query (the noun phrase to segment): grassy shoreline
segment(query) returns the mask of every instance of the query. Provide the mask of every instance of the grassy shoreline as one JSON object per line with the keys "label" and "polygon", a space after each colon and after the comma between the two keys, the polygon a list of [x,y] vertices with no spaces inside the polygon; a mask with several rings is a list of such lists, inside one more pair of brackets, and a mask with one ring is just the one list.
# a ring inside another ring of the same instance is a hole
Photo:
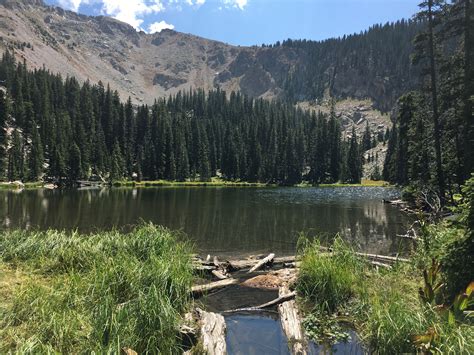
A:
{"label": "grassy shoreline", "polygon": [[182,321],[182,315],[188,310],[191,300],[189,293],[193,278],[191,246],[184,242],[179,234],[150,224],[144,224],[126,234],[115,231],[84,235],[74,232],[48,231],[44,232],[24,231],[2,231],[0,235],[0,353],[114,353],[125,347],[141,353],[149,352],[174,353],[180,351],[178,329]]}
{"label": "grassy shoreline", "polygon": [[[197,181],[174,181],[166,180],[144,181],[132,181],[128,180],[114,181],[110,186],[113,188],[136,188],[159,187],[256,187],[260,188],[267,187],[277,187],[282,185],[257,182],[235,181],[223,180],[218,178],[214,178],[207,182]],[[305,182],[289,187],[301,188],[312,187],[334,188],[339,187],[380,187],[393,188],[395,187],[384,181],[362,180],[360,184],[346,184],[342,183],[322,184],[316,185]],[[42,189],[45,188],[46,183],[40,182],[29,182],[22,184],[0,182],[0,190]]]}
{"label": "grassy shoreline", "polygon": [[[450,280],[444,275],[433,269],[433,260],[447,253],[452,242],[465,239],[465,231],[444,225],[430,226],[426,229],[427,237],[431,240],[429,250],[422,246],[413,254],[411,263],[397,263],[391,269],[385,268],[376,269],[366,261],[358,257],[350,247],[340,239],[336,237],[331,255],[321,251],[319,243],[304,241],[301,253],[301,264],[297,282],[297,289],[300,296],[301,307],[305,316],[304,323],[306,332],[316,341],[329,342],[344,340],[346,335],[341,324],[351,324],[356,330],[360,339],[370,351],[380,354],[414,353],[465,354],[474,353],[474,323],[466,316],[456,310],[456,304],[447,296],[444,287],[435,285],[449,284]],[[424,273],[430,275],[428,281],[422,277]],[[472,300],[467,302],[474,302],[474,296],[470,296]],[[466,285],[471,280],[465,280]]]}

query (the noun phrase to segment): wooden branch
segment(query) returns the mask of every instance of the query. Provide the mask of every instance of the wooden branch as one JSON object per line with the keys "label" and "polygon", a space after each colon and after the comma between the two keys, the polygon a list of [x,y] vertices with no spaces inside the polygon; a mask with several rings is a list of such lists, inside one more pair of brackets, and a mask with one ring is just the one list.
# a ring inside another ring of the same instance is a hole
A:
{"label": "wooden branch", "polygon": [[369,261],[371,264],[377,267],[383,267],[389,269],[393,268],[392,267],[392,266],[387,264],[375,261]]}
{"label": "wooden branch", "polygon": [[218,270],[212,270],[211,273],[216,277],[221,280],[224,280],[228,278],[227,276],[220,271]]}
{"label": "wooden branch", "polygon": [[229,286],[230,285],[236,284],[240,281],[238,279],[230,278],[226,278],[226,279],[201,285],[196,285],[192,287],[192,294],[195,296],[199,295],[203,293],[211,291],[217,289]]}
{"label": "wooden branch", "polygon": [[274,253],[270,253],[268,256],[257,262],[248,272],[249,273],[251,273],[257,271],[265,266],[265,265],[270,264],[272,263],[275,257],[275,255]]}
{"label": "wooden branch", "polygon": [[[295,300],[290,300],[279,304],[278,309],[283,330],[287,337],[290,348],[292,354],[305,355],[307,354],[306,343],[304,335],[299,312]],[[279,292],[280,298],[292,294],[286,286],[279,288]]]}
{"label": "wooden branch", "polygon": [[[376,261],[392,263],[399,262],[410,262],[410,260],[408,259],[396,256],[397,257],[388,256],[384,255],[374,254],[359,252],[354,252],[355,255],[366,258],[371,259]],[[320,249],[324,251],[332,252],[332,249],[327,247],[321,246],[320,245]]]}
{"label": "wooden branch", "polygon": [[222,313],[249,312],[250,311],[261,311],[263,310],[290,300],[292,300],[296,297],[296,293],[294,292],[289,292],[288,294],[282,295],[275,299],[265,303],[257,306],[241,308],[223,311]]}
{"label": "wooden branch", "polygon": [[219,314],[215,313],[209,312],[204,311],[198,308],[197,310],[200,317],[201,327],[201,338],[203,347],[206,354],[213,355],[223,355],[227,353],[225,336],[226,328],[225,320],[223,316]]}

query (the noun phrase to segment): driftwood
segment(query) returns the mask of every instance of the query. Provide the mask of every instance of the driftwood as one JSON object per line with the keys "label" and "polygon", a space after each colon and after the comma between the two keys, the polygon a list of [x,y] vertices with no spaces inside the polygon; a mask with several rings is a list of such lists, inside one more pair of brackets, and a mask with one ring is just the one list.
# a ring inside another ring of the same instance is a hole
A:
{"label": "driftwood", "polygon": [[222,313],[249,312],[254,311],[261,311],[267,308],[269,308],[294,299],[296,297],[296,293],[294,292],[290,292],[290,293],[283,295],[282,295],[275,299],[265,303],[257,306],[241,308],[223,311]]}
{"label": "driftwood", "polygon": [[224,280],[228,278],[227,276],[220,271],[218,270],[212,270],[211,273],[216,277],[221,280]]}
{"label": "driftwood", "polygon": [[392,267],[391,265],[371,260],[373,261],[369,261],[371,264],[377,267],[381,267],[389,269],[393,268]]}
{"label": "driftwood", "polygon": [[272,263],[275,257],[275,255],[274,253],[270,253],[268,256],[262,259],[255,264],[248,272],[249,273],[251,273],[259,270],[265,266],[265,265],[270,264]]}
{"label": "driftwood", "polygon": [[197,295],[217,289],[236,284],[240,281],[239,280],[234,278],[226,278],[226,279],[209,283],[201,285],[196,285],[192,287],[192,294],[196,296]]}
{"label": "driftwood", "polygon": [[201,326],[201,338],[203,347],[206,353],[210,355],[221,355],[226,354],[226,342],[225,338],[226,326],[224,317],[222,315],[197,309],[200,318]]}
{"label": "driftwood", "polygon": [[[383,255],[366,253],[358,252],[354,252],[354,254],[360,257],[366,258],[370,260],[378,261],[384,263],[406,262],[407,262],[411,261],[408,259],[396,256],[397,257]],[[320,249],[324,251],[332,252],[332,249],[327,247],[321,246],[320,245]]]}
{"label": "driftwood", "polygon": [[[278,305],[278,309],[283,330],[287,337],[290,348],[292,354],[303,355],[307,355],[306,347],[306,343],[303,331],[300,317],[295,300],[291,299]],[[279,289],[280,298],[293,294],[295,294],[289,291],[288,287],[284,286]]]}
{"label": "driftwood", "polygon": [[362,253],[356,252],[355,254],[359,256],[374,260],[375,261],[386,262],[390,263],[401,262],[409,262],[410,260],[405,258],[388,256],[375,254]]}

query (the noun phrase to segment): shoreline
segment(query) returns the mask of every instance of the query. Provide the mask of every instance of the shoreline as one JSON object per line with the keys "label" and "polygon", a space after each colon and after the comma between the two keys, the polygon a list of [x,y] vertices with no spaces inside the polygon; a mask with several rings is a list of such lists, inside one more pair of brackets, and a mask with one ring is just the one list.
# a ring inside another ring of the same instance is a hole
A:
{"label": "shoreline", "polygon": [[[97,187],[120,188],[142,188],[165,187],[255,187],[259,188],[270,187],[285,187],[304,188],[313,187],[326,188],[349,187],[374,187],[395,188],[397,187],[384,181],[362,180],[360,184],[344,183],[318,184],[312,184],[308,182],[304,182],[294,185],[283,185],[272,183],[220,180],[222,179],[213,179],[207,182],[199,181],[173,181],[167,180],[135,181],[115,181],[111,183],[99,183],[95,185]],[[24,183],[16,181],[17,182],[0,182],[0,190],[13,190],[52,189],[58,189],[62,188],[50,183],[38,182],[28,182]],[[94,183],[92,181],[90,186],[94,187]]]}

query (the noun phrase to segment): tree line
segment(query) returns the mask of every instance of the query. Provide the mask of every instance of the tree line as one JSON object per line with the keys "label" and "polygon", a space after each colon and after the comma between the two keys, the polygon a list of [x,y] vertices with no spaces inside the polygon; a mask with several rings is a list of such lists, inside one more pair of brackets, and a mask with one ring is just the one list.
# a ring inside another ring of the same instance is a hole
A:
{"label": "tree line", "polygon": [[430,189],[440,196],[442,203],[453,198],[454,194],[460,192],[460,187],[470,176],[474,169],[474,5],[471,0],[444,1],[440,0],[426,0],[421,3],[417,18],[426,23],[426,27],[416,36],[414,43],[413,61],[420,69],[420,89],[404,94],[399,100],[395,127],[391,133],[383,175],[385,180],[403,185],[411,185],[419,189]]}
{"label": "tree line", "polygon": [[216,175],[231,180],[241,180],[293,185],[306,180],[312,183],[359,182],[362,174],[362,148],[354,131],[351,137],[343,137],[334,110],[327,114],[304,111],[284,102],[255,99],[233,92],[229,95],[218,89],[206,93],[202,90],[195,90],[156,100],[153,105],[134,106],[130,98],[123,103],[117,93],[100,83],[93,85],[87,81],[82,85],[73,77],[63,78],[44,69],[29,71],[25,63],[16,63],[13,53],[5,52],[0,63],[0,128],[0,175],[3,180],[37,181],[41,179],[66,184],[93,177],[100,177],[110,181],[126,179],[149,180],[164,179],[182,181],[188,179],[207,181]]}

